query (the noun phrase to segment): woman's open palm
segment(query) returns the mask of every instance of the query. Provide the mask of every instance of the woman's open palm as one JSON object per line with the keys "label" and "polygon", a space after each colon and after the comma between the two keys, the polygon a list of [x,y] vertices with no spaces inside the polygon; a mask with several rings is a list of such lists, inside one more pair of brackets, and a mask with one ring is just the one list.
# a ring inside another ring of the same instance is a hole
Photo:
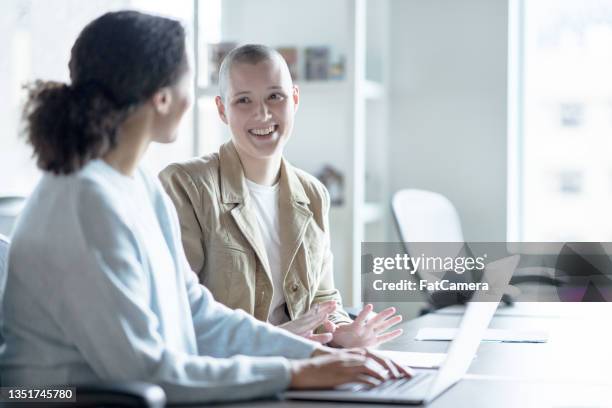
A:
{"label": "woman's open palm", "polygon": [[373,317],[368,319],[368,315],[372,312],[374,306],[367,304],[352,323],[339,325],[334,330],[333,335],[332,344],[346,348],[361,347],[373,347],[396,338],[402,334],[403,329],[388,330],[402,321],[402,316],[395,314],[396,310],[394,307],[390,307],[377,314]]}

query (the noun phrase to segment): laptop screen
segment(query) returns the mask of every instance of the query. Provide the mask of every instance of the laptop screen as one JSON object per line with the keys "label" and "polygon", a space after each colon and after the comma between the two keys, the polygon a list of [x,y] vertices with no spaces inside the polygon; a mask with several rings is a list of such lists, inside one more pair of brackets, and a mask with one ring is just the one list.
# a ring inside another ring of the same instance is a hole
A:
{"label": "laptop screen", "polygon": [[[430,401],[459,380],[466,374],[484,335],[493,317],[501,299],[502,291],[484,294],[478,294],[468,303],[457,333],[448,350],[446,359],[440,368],[431,384],[424,401]],[[495,275],[495,279],[501,279],[508,283],[514,270],[518,264],[520,257],[516,255],[489,263],[485,269],[485,276],[488,271]]]}

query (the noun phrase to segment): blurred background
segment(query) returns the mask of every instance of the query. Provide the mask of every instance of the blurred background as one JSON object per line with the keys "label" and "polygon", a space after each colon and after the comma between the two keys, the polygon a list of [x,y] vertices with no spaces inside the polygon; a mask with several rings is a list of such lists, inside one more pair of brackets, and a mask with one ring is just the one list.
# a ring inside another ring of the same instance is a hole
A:
{"label": "blurred background", "polygon": [[20,132],[20,112],[24,101],[23,84],[35,79],[67,81],[70,47],[85,24],[106,11],[129,8],[176,17],[187,27],[194,68],[194,107],[182,125],[179,140],[172,145],[153,146],[147,154],[146,165],[155,173],[171,162],[215,151],[229,136],[214,107],[216,70],[223,55],[238,43],[262,43],[278,48],[286,59],[301,90],[301,104],[286,155],[291,163],[318,176],[327,186],[334,202],[330,214],[336,283],[348,304],[359,304],[359,269],[361,241],[400,241],[390,204],[394,193],[403,189],[423,189],[444,195],[457,210],[465,241],[612,241],[612,159],[612,0],[170,0],[4,0],[0,5],[0,195],[0,233],[9,235],[19,207],[19,197],[27,197],[40,176]]}

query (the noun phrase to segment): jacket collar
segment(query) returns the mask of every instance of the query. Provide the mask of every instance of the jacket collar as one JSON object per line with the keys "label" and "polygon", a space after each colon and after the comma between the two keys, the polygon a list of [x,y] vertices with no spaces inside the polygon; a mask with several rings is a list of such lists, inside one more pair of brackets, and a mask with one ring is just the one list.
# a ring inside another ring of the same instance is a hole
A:
{"label": "jacket collar", "polygon": [[[220,163],[220,185],[222,202],[226,204],[235,203],[246,203],[248,194],[248,187],[246,183],[246,179],[239,155],[232,141],[229,141],[221,146],[219,153]],[[289,196],[292,202],[303,204],[309,204],[310,202],[298,177],[290,164],[283,157],[281,160],[281,170],[279,183],[281,200]]]}

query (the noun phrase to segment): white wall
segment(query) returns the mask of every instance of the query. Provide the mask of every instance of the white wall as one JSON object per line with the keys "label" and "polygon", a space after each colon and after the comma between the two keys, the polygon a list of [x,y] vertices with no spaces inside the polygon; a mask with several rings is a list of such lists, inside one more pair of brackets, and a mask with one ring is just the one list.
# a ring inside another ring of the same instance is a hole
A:
{"label": "white wall", "polygon": [[506,174],[507,20],[507,0],[393,0],[391,4],[390,31],[391,48],[390,55],[390,135],[389,144],[390,188],[392,192],[402,188],[421,188],[439,192],[447,196],[457,207],[462,220],[465,238],[469,241],[506,241]]}

